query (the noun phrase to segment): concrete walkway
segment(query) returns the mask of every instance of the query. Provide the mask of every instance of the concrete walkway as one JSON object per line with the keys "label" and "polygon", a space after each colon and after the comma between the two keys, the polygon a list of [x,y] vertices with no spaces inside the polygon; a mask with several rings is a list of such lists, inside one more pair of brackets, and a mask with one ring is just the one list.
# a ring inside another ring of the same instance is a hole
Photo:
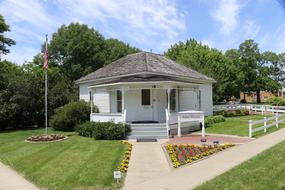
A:
{"label": "concrete walkway", "polygon": [[29,182],[13,170],[0,162],[0,190],[39,190],[36,186]]}
{"label": "concrete walkway", "polygon": [[[148,143],[140,144],[134,143],[134,151],[132,154],[129,171],[126,179],[125,190],[132,190],[130,189],[141,190],[145,189],[152,190],[157,190],[161,189],[166,190],[184,190],[191,189],[201,184],[206,181],[210,180],[249,159],[261,152],[271,147],[284,140],[285,140],[285,129],[281,129],[277,131],[242,145],[237,146],[224,151],[197,163],[176,169],[167,169],[167,163],[165,163],[165,155],[163,158],[163,151],[161,146],[159,150],[160,143],[146,144]],[[160,153],[152,152],[156,150],[161,152]],[[160,161],[160,166],[155,164]],[[149,174],[149,179],[144,175]],[[152,175],[151,169],[152,167],[154,172]],[[147,168],[142,167],[141,162],[145,167]],[[143,152],[141,152],[143,146]],[[142,148],[137,148],[139,146]]]}

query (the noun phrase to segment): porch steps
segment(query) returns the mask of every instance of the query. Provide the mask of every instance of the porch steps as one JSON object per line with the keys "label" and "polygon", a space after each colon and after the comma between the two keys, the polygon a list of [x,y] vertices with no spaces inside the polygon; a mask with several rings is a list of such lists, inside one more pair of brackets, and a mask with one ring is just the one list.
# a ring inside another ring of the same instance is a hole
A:
{"label": "porch steps", "polygon": [[127,137],[130,139],[157,139],[168,138],[167,135],[167,131],[166,124],[164,123],[141,123],[139,124],[129,124],[131,128],[131,132],[129,136]]}

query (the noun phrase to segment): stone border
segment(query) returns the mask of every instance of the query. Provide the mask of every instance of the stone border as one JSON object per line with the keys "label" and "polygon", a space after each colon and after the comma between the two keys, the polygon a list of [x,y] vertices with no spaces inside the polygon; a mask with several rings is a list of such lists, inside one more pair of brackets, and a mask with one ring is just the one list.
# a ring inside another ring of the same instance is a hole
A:
{"label": "stone border", "polygon": [[49,143],[63,141],[69,139],[68,135],[67,137],[66,135],[65,138],[52,141],[30,141],[26,139],[24,141],[28,143],[34,144],[41,143]]}

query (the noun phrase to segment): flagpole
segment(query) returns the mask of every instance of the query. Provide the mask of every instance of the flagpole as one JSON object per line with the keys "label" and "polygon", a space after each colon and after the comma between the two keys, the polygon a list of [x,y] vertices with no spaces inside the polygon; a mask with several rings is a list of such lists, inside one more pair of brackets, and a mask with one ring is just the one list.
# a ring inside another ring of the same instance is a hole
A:
{"label": "flagpole", "polygon": [[[47,129],[48,125],[48,120],[47,105],[47,100],[48,102],[47,97],[47,89],[48,85],[47,80],[48,77],[47,72],[47,67],[45,70],[45,132],[46,136],[48,133]],[[46,48],[45,46],[46,50],[45,51],[47,50],[47,45],[48,37],[47,37],[48,35],[46,34]]]}

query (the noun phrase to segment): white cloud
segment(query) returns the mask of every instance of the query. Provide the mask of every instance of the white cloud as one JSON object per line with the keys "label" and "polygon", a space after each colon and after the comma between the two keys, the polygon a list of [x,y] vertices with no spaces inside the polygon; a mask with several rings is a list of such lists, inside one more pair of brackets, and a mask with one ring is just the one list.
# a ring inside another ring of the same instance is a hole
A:
{"label": "white cloud", "polygon": [[228,35],[235,31],[236,27],[237,29],[238,22],[238,18],[242,5],[239,4],[237,0],[220,0],[220,1],[217,8],[212,14],[213,18],[221,24],[221,26],[220,30],[223,34]]}
{"label": "white cloud", "polygon": [[210,39],[203,39],[205,40],[201,40],[201,43],[205,45],[206,45],[211,48],[215,46],[215,41],[214,41]]}
{"label": "white cloud", "polygon": [[10,61],[15,63],[22,64],[25,62],[27,62],[31,61],[34,56],[38,53],[40,48],[24,47],[20,47],[14,48],[16,47],[12,48],[11,47],[10,53],[6,55],[3,56],[3,59],[6,59]]}
{"label": "white cloud", "polygon": [[139,43],[147,43],[152,42],[152,39],[157,39],[154,41],[159,41],[159,45],[163,46],[166,44],[178,39],[180,34],[186,31],[185,19],[183,14],[179,13],[174,2],[170,1],[156,1],[134,0],[125,1],[109,0],[102,1],[84,0],[76,0],[72,1],[60,0],[61,5],[70,17],[78,17],[84,20],[88,19],[90,23],[98,22],[102,24],[107,28],[112,28],[113,23],[115,22],[121,31],[121,35],[125,36]]}
{"label": "white cloud", "polygon": [[[4,16],[10,26],[12,33],[6,33],[18,43],[7,57],[11,58],[21,64],[28,56],[18,56],[14,54],[19,53],[21,55],[25,52],[30,55],[33,51],[30,50],[38,48],[40,52],[40,45],[43,43],[45,34],[52,34],[62,24],[68,24],[71,22],[78,22],[86,24],[98,30],[109,37],[119,38],[143,49],[148,49],[152,48],[156,51],[161,51],[172,43],[177,42],[186,31],[185,15],[179,12],[174,1],[170,0],[160,0],[156,1],[148,0],[130,0],[126,1],[108,0],[53,0],[49,1],[31,0],[21,1],[23,0],[3,0],[0,4],[0,11]],[[20,53],[19,49],[24,50],[23,46],[31,51],[25,51]],[[13,57],[17,57],[15,60]]]}
{"label": "white cloud", "polygon": [[260,30],[260,27],[255,21],[251,20],[246,20],[243,26],[243,34],[245,39],[254,39],[258,34]]}

